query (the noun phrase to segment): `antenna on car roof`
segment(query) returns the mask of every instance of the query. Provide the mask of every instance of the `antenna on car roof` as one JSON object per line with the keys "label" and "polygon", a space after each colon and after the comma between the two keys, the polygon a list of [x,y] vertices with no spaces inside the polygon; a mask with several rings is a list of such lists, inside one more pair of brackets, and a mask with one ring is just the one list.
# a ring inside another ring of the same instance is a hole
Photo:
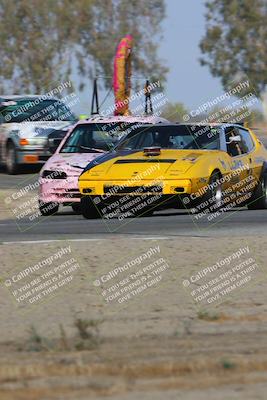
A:
{"label": "antenna on car roof", "polygon": [[[93,91],[91,107],[91,115],[98,115],[99,113],[99,108],[98,93],[97,78],[94,78],[94,82]],[[96,112],[95,110],[96,107]]]}
{"label": "antenna on car roof", "polygon": [[146,115],[151,114],[153,114],[153,109],[151,95],[151,89],[149,80],[146,80],[145,89],[144,87],[145,99],[145,113]]}

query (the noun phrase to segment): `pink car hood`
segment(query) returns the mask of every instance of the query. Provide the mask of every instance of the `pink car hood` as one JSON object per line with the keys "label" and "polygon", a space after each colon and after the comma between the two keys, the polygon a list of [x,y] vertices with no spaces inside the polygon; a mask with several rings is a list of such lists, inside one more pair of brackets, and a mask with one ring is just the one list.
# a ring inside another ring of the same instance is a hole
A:
{"label": "pink car hood", "polygon": [[49,159],[45,164],[42,170],[58,170],[66,172],[70,176],[76,176],[80,175],[82,171],[86,166],[90,162],[96,158],[104,154],[104,152],[99,153],[56,153],[51,157]]}

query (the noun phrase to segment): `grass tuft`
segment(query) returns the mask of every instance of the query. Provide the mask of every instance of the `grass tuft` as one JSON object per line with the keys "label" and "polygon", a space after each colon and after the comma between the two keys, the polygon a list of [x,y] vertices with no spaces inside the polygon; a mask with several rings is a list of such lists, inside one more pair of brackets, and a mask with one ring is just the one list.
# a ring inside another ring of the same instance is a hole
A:
{"label": "grass tuft", "polygon": [[77,350],[89,350],[95,348],[100,344],[99,331],[99,325],[103,322],[99,320],[87,320],[79,318],[75,320],[75,327],[77,328],[80,339],[81,339],[75,346]]}
{"label": "grass tuft", "polygon": [[215,321],[219,319],[220,318],[219,314],[215,313],[210,313],[207,311],[199,311],[197,315],[199,319],[207,321]]}
{"label": "grass tuft", "polygon": [[223,368],[228,370],[230,369],[234,369],[236,365],[232,362],[228,360],[223,360],[222,359],[221,364]]}

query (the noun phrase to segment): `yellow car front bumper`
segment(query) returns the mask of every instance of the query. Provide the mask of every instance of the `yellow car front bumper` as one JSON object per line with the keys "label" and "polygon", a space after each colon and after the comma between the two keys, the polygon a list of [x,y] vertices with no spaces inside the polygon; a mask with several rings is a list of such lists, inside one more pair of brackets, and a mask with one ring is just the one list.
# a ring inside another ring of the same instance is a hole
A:
{"label": "yellow car front bumper", "polygon": [[143,195],[154,194],[156,193],[165,195],[184,194],[190,194],[192,191],[192,181],[188,179],[176,180],[152,181],[150,180],[132,183],[128,184],[124,181],[99,181],[79,180],[79,190],[82,195],[107,195],[111,196],[136,195]]}

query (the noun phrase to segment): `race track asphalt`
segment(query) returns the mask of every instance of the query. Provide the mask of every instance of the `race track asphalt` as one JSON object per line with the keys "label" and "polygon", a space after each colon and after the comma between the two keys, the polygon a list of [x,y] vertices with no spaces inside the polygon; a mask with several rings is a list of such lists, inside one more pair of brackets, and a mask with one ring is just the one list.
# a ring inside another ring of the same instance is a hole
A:
{"label": "race track asphalt", "polygon": [[[144,218],[125,219],[123,222],[116,220],[85,220],[82,216],[74,214],[70,208],[64,208],[61,212],[56,215],[46,218],[42,218],[34,225],[22,222],[18,227],[14,219],[0,221],[0,242],[52,240],[87,240],[102,239],[122,236],[132,238],[139,237],[150,238],[154,237],[157,238],[177,236],[187,236],[189,237],[200,236],[212,237],[217,236],[228,236],[257,235],[266,234],[267,230],[267,210],[248,210],[245,208],[237,209],[227,212],[219,219],[218,218],[211,222],[201,220],[197,222],[187,211],[181,210],[171,210],[156,212],[153,216]],[[38,170],[33,174],[26,170],[23,174],[10,177],[9,175],[5,174],[4,170],[0,170],[0,190],[14,188],[26,181],[28,183],[35,181]],[[267,139],[263,138],[262,139],[267,146]]]}
{"label": "race track asphalt", "polygon": [[121,236],[132,238],[136,237],[155,238],[178,236],[196,237],[201,236],[211,237],[220,236],[233,236],[262,235],[267,233],[267,210],[259,210],[255,211],[244,209],[235,209],[224,214],[222,220],[213,222],[197,222],[186,212],[174,210],[163,211],[155,213],[152,217],[127,219],[122,222],[115,220],[106,221],[101,219],[95,220],[85,220],[81,215],[75,215],[71,212],[63,211],[59,214],[45,218],[41,218],[39,222],[33,226],[28,223],[21,223],[19,227],[14,220],[5,220],[0,223],[0,242],[25,241],[52,240],[91,240],[105,238],[113,238]]}

